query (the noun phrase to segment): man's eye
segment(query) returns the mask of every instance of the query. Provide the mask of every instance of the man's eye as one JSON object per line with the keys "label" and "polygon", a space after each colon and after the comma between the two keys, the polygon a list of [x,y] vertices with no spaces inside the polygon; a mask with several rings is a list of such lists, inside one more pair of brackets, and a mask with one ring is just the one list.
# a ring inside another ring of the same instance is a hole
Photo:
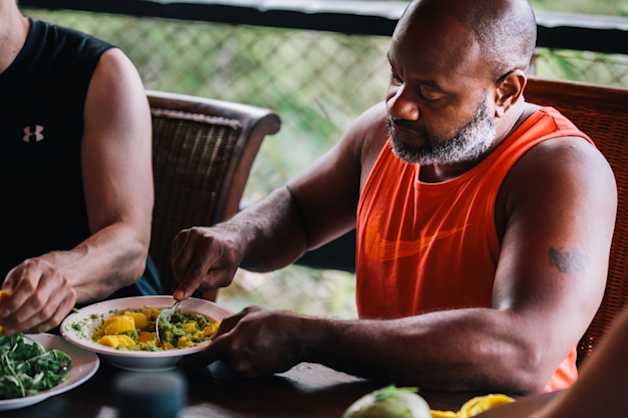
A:
{"label": "man's eye", "polygon": [[428,101],[435,101],[440,99],[444,97],[443,93],[431,87],[427,86],[422,86],[419,88],[419,92],[422,98]]}

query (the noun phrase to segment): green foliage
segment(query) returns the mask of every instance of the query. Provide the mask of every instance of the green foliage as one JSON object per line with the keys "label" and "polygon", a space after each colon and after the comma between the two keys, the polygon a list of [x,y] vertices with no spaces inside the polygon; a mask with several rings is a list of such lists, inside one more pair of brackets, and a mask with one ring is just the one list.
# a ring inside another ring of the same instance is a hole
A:
{"label": "green foliage", "polygon": [[70,357],[64,352],[57,350],[46,351],[40,344],[18,334],[13,336],[0,336],[0,399],[7,399],[24,397],[34,395],[42,391],[53,388],[66,379],[69,373],[72,363]]}
{"label": "green foliage", "polygon": [[[133,60],[148,88],[245,103],[273,109],[283,118],[281,133],[264,141],[245,190],[245,202],[255,201],[304,171],[318,158],[333,146],[354,118],[384,97],[389,71],[385,56],[389,41],[387,37],[349,35],[310,31],[132,17],[71,11],[57,12],[25,10],[31,16],[90,33],[120,47]],[[298,267],[292,267],[267,275],[260,282],[258,275],[241,272],[239,277],[246,285],[236,285],[221,294],[221,300],[233,309],[252,303],[267,304],[314,314],[355,316],[353,276],[345,273],[315,271]],[[536,74],[543,77],[628,87],[628,57],[584,52],[540,49],[534,65]],[[531,0],[538,10],[626,15],[628,11],[628,0]]]}
{"label": "green foliage", "polygon": [[622,15],[628,12],[628,2],[625,0],[530,0],[535,9],[562,12],[589,14]]}

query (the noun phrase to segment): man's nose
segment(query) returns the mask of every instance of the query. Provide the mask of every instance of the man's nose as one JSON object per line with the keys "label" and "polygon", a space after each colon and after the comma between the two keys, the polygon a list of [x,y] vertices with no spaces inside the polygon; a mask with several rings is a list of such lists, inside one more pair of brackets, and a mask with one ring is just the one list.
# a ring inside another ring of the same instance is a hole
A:
{"label": "man's nose", "polygon": [[417,103],[405,85],[403,85],[398,87],[394,95],[387,100],[387,105],[390,116],[394,119],[398,119],[414,121],[418,121],[420,116],[420,111]]}

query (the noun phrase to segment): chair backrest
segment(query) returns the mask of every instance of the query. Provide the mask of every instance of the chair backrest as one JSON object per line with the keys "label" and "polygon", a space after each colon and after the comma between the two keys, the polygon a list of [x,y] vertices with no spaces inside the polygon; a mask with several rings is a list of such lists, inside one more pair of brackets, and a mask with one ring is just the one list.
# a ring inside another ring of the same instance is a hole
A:
{"label": "chair backrest", "polygon": [[159,269],[164,290],[171,293],[176,286],[170,263],[170,252],[172,240],[180,230],[193,226],[209,226],[227,219],[236,213],[255,157],[265,136],[279,131],[281,123],[277,115],[268,110],[245,105],[152,91],[148,93],[153,125],[153,159],[155,195],[150,253]]}
{"label": "chair backrest", "polygon": [[626,194],[628,189],[628,90],[537,79],[530,79],[525,92],[526,100],[533,103],[555,107],[592,138],[598,148],[604,155],[614,171],[618,188],[618,205],[617,218],[610,256],[610,263],[604,299],[592,323],[581,340],[578,349],[579,364],[588,357],[612,321],[628,301],[628,203]]}

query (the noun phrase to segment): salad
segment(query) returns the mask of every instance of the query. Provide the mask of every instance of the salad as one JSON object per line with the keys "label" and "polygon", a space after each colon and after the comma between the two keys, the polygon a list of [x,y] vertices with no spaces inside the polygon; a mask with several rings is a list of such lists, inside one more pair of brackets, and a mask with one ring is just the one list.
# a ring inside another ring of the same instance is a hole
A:
{"label": "salad", "polygon": [[10,399],[31,396],[52,388],[66,380],[72,366],[72,360],[65,352],[58,350],[47,351],[42,345],[20,334],[10,336],[0,336],[0,399]]}

